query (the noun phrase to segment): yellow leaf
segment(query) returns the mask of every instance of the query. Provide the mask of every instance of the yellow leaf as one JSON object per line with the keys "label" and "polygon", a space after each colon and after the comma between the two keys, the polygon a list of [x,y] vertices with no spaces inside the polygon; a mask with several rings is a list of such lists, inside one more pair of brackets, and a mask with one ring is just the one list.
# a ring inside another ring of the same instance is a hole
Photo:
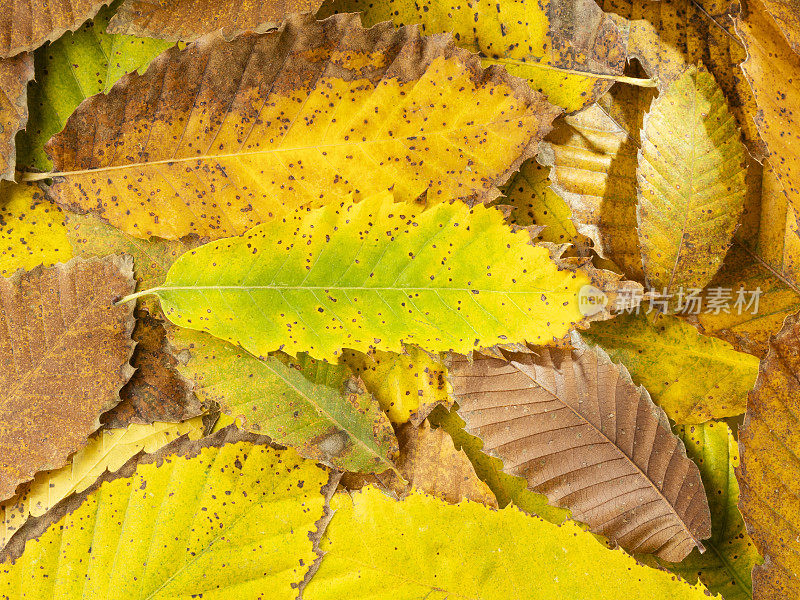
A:
{"label": "yellow leaf", "polygon": [[657,597],[675,600],[709,600],[703,585],[692,586],[668,573],[641,565],[621,550],[609,550],[570,520],[558,526],[524,514],[514,506],[495,511],[473,502],[450,505],[430,496],[414,493],[401,502],[393,500],[371,487],[351,495],[337,494],[330,503],[335,512],[321,544],[321,551],[325,553],[319,569],[303,592],[304,600],[328,600],[355,597],[392,600],[471,598],[486,600],[525,600],[537,598],[596,600],[623,598],[627,600],[652,600]]}
{"label": "yellow leaf", "polygon": [[742,213],[746,191],[744,151],[738,127],[714,78],[702,67],[691,67],[654,101],[644,121],[637,173],[639,202],[637,208],[638,230],[645,275],[648,285],[659,293],[674,295],[703,287],[709,283],[721,265]]}
{"label": "yellow leaf", "polygon": [[317,22],[311,16],[291,17],[276,33],[242,35],[229,43],[217,35],[192,44],[182,51],[172,47],[153,61],[144,75],[132,75],[105,95],[92,96],[73,113],[63,131],[50,140],[47,147],[57,171],[49,194],[62,206],[80,212],[91,211],[131,236],[177,239],[192,233],[213,238],[240,234],[255,225],[285,216],[298,207],[315,207],[392,190],[399,200],[413,201],[425,194],[429,203],[462,199],[472,202],[488,201],[500,195],[498,188],[534,151],[559,110],[520,80],[499,69],[481,70],[478,59],[442,36],[421,38],[415,28],[396,30],[386,23],[365,31],[355,15],[341,15]]}
{"label": "yellow leaf", "polygon": [[8,182],[0,182],[0,275],[7,277],[20,269],[30,270],[39,265],[50,266],[59,262],[67,262],[72,256],[70,244],[66,236],[63,215],[58,207],[45,200],[42,191],[34,184],[16,184]]}
{"label": "yellow leaf", "polygon": [[782,600],[800,597],[800,457],[800,385],[797,374],[800,370],[800,313],[787,318],[781,331],[770,340],[768,353],[762,361],[758,381],[749,398],[744,425],[740,431],[741,467],[737,474],[740,487],[739,508],[748,526],[748,530],[765,560],[763,565],[753,569],[754,598],[758,600]]}
{"label": "yellow leaf", "polygon": [[[277,450],[229,430],[195,443],[184,438],[151,455],[141,455],[123,472],[108,477],[82,494],[47,514],[43,533],[25,544],[9,545],[12,561],[0,565],[0,595],[9,598],[39,600],[162,600],[197,597],[219,600],[294,600],[305,575],[317,557],[312,539],[326,510],[329,473],[290,450]],[[36,531],[22,531],[31,539]]]}
{"label": "yellow leaf", "polygon": [[747,395],[755,382],[758,371],[758,359],[752,355],[736,352],[729,343],[715,338],[701,335],[696,328],[676,316],[651,314],[626,314],[602,323],[596,323],[583,335],[606,350],[614,362],[620,362],[627,367],[635,383],[646,388],[655,403],[662,407],[670,418],[679,423],[698,423],[745,413]]}
{"label": "yellow leaf", "polygon": [[546,94],[550,101],[570,111],[576,111],[591,103],[609,89],[617,75],[621,77],[626,58],[624,40],[613,19],[603,13],[592,0],[541,0],[537,2],[480,0],[476,2],[449,4],[430,1],[418,2],[411,0],[376,2],[368,0],[327,0],[318,14],[325,16],[339,12],[361,12],[364,25],[369,26],[391,19],[397,26],[420,23],[424,34],[453,33],[458,45],[472,52],[480,53],[485,64],[500,64],[513,74],[529,80],[532,87]]}
{"label": "yellow leaf", "polygon": [[444,365],[427,353],[414,346],[406,346],[403,353],[377,351],[367,354],[351,350],[344,350],[340,362],[350,367],[361,379],[393,423],[400,424],[410,421],[417,425],[439,404],[449,407],[453,403],[447,392]]}
{"label": "yellow leaf", "polygon": [[72,455],[70,462],[60,469],[40,472],[15,495],[0,504],[0,519],[2,523],[0,530],[0,548],[4,547],[12,535],[31,517],[41,516],[66,497],[84,491],[106,472],[115,472],[140,451],[152,453],[182,435],[188,435],[189,439],[199,439],[203,434],[204,428],[201,416],[181,423],[154,423],[150,425],[135,424],[123,429],[100,430],[91,437],[87,445]]}

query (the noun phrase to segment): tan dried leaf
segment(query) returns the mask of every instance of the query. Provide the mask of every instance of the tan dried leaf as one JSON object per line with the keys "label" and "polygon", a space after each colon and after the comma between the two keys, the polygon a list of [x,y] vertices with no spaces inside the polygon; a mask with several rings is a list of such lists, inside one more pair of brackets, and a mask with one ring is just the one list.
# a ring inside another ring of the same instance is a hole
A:
{"label": "tan dried leaf", "polygon": [[18,131],[25,128],[28,120],[27,93],[28,82],[32,80],[34,75],[33,54],[23,53],[12,58],[0,59],[0,102],[0,179],[13,180],[16,161],[16,151],[15,138]]}
{"label": "tan dried leaf", "polygon": [[683,442],[671,432],[664,411],[654,405],[645,389],[635,387],[625,367],[613,364],[603,350],[591,350],[578,340],[574,350],[539,348],[536,354],[506,354],[507,360],[475,354],[472,360],[455,354],[452,359],[450,378],[466,431],[483,439],[484,451],[503,459],[505,472],[526,478],[530,489],[546,495],[551,503],[571,510],[575,519],[587,523],[594,532],[608,537],[633,553],[652,553],[671,561],[680,561],[710,535],[710,512],[698,468],[686,455]]}
{"label": "tan dried leaf", "polygon": [[157,3],[150,0],[125,0],[109,23],[108,32],[112,33],[164,39],[170,41],[193,41],[205,34],[221,30],[224,37],[229,40],[239,33],[246,31],[263,32],[273,28],[289,14],[316,12],[323,0],[243,0],[223,2],[219,0],[161,0]]}
{"label": "tan dried leaf", "polygon": [[18,484],[30,479],[37,471],[62,467],[70,454],[84,445],[89,435],[100,426],[100,415],[119,403],[119,390],[133,374],[129,361],[135,345],[130,336],[134,326],[131,303],[115,306],[112,302],[133,290],[132,262],[128,257],[110,256],[102,259],[77,259],[48,268],[38,267],[30,272],[18,271],[13,277],[0,279],[0,500],[12,496]]}

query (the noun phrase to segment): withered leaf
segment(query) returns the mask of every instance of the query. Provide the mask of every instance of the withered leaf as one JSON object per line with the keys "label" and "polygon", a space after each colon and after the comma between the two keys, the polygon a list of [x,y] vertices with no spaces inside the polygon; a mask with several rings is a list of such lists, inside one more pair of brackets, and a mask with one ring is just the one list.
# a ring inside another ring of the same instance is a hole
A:
{"label": "withered leaf", "polygon": [[781,600],[800,597],[800,497],[797,492],[800,488],[800,400],[800,312],[787,318],[781,331],[770,340],[769,351],[761,363],[758,380],[749,398],[744,426],[740,431],[741,466],[737,474],[740,486],[739,507],[751,536],[766,561],[753,569],[754,598],[761,600]]}
{"label": "withered leaf", "polygon": [[710,513],[699,470],[687,456],[682,441],[671,432],[665,413],[653,404],[646,390],[635,386],[625,368],[613,363],[602,350],[592,350],[580,342],[574,350],[539,348],[536,353],[506,353],[507,360],[475,354],[472,360],[454,354],[449,375],[466,431],[482,438],[485,451],[503,459],[505,472],[527,478],[529,489],[546,495],[551,503],[570,509],[574,518],[588,524],[594,532],[601,534],[634,553],[653,553],[666,560],[679,561],[710,534]]}
{"label": "withered leaf", "polygon": [[398,498],[406,497],[413,488],[440,498],[454,505],[466,499],[497,508],[497,500],[487,485],[478,477],[472,464],[463,450],[457,450],[451,437],[441,428],[433,429],[426,420],[419,427],[410,422],[400,426],[396,433],[401,451],[396,462],[397,473],[389,471],[379,474],[364,475],[348,473],[343,476],[342,483],[349,489],[358,489],[371,484]]}
{"label": "withered leaf", "polygon": [[254,225],[279,218],[302,206],[318,207],[351,197],[366,197],[391,189],[398,200],[413,201],[426,192],[429,201],[452,200],[488,201],[500,194],[498,188],[534,151],[559,111],[525,83],[498,68],[483,70],[477,57],[456,47],[449,36],[422,37],[414,27],[395,29],[386,23],[364,30],[355,15],[336,15],[320,22],[309,16],[291,16],[277,32],[243,35],[228,43],[220,36],[205,37],[183,50],[171,48],[154,60],[144,75],[125,76],[107,95],[94,96],[81,105],[47,147],[57,171],[49,194],[62,206],[78,212],[91,211],[132,236],[177,239],[191,233],[216,238],[242,233]]}
{"label": "withered leaf", "polygon": [[27,53],[23,53],[12,58],[0,59],[0,102],[0,179],[13,180],[16,161],[16,152],[15,137],[18,131],[25,128],[28,118],[27,95],[27,85],[34,75],[33,55]]}
{"label": "withered leaf", "polygon": [[177,361],[167,349],[166,331],[161,321],[142,309],[137,309],[136,314],[137,322],[132,336],[137,345],[132,357],[132,364],[136,371],[128,382],[120,391],[121,402],[102,416],[101,421],[106,428],[121,428],[133,424],[150,424],[156,422],[174,423],[183,421],[202,414],[205,408],[192,391],[189,384],[176,370]]}
{"label": "withered leaf", "polygon": [[13,495],[18,484],[30,479],[38,470],[62,467],[70,454],[85,444],[89,435],[99,427],[101,414],[119,403],[119,391],[133,373],[129,361],[135,345],[130,336],[134,326],[131,304],[114,306],[113,302],[133,289],[132,261],[127,257],[111,256],[101,259],[77,259],[48,268],[39,267],[29,272],[19,271],[11,277],[0,280],[0,500]]}
{"label": "withered leaf", "polygon": [[231,39],[238,33],[245,31],[262,32],[274,27],[289,14],[304,13],[315,13],[323,0],[250,0],[222,2],[218,0],[162,0],[155,2],[148,0],[125,0],[110,22],[108,31],[112,33],[157,38],[173,41],[193,41],[205,34],[221,30],[225,39]]}
{"label": "withered leaf", "polygon": [[55,40],[67,31],[74,31],[85,21],[92,18],[110,0],[10,0],[10,2],[5,2],[0,13],[0,58],[11,57],[23,52],[34,50],[46,42]]}

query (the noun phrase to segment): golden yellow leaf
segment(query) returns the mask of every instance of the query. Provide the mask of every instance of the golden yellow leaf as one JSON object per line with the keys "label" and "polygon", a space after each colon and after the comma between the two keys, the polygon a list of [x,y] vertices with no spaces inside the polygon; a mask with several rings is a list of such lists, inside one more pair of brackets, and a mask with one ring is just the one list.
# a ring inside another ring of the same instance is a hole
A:
{"label": "golden yellow leaf", "polygon": [[39,472],[13,496],[0,504],[0,548],[4,547],[13,534],[31,517],[41,516],[66,497],[84,491],[106,472],[115,472],[140,451],[151,453],[182,435],[188,435],[190,439],[199,439],[203,434],[204,428],[202,418],[197,417],[181,423],[155,423],[147,425],[135,424],[123,429],[103,429],[93,435],[85,446],[72,455],[69,462],[59,469]]}
{"label": "golden yellow leaf", "polygon": [[9,182],[0,182],[0,275],[8,277],[19,269],[30,270],[39,265],[50,266],[59,262],[67,262],[72,256],[70,244],[67,238],[63,214],[59,208],[46,200],[41,190],[34,184],[16,184]]}
{"label": "golden yellow leaf", "polygon": [[261,35],[246,34],[229,43],[219,36],[205,38],[180,51],[173,47],[154,60],[144,75],[130,75],[105,95],[94,96],[81,105],[47,147],[57,171],[49,194],[62,206],[80,212],[91,211],[128,234],[144,238],[153,235],[174,240],[191,233],[215,238],[242,233],[252,226],[281,217],[299,207],[319,206],[392,189],[396,198],[412,202],[424,193],[430,203],[445,200],[489,201],[499,195],[498,187],[533,153],[558,110],[525,83],[500,69],[482,70],[476,57],[456,47],[448,36],[421,37],[414,27],[396,30],[386,23],[367,31],[360,26],[357,15],[339,15],[319,22],[308,16],[289,18],[278,31]]}
{"label": "golden yellow leaf", "polygon": [[637,179],[639,184],[637,214],[639,238],[646,281],[656,292],[671,295],[702,288],[709,283],[720,267],[742,214],[746,194],[745,171],[745,150],[740,140],[740,132],[719,87],[710,73],[702,65],[698,68],[690,67],[654,101],[644,120],[638,157]]}

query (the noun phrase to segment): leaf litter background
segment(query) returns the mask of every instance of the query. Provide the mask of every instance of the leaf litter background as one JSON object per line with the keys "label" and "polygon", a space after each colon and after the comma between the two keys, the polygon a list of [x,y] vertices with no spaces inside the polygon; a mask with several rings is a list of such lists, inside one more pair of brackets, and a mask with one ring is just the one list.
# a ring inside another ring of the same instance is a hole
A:
{"label": "leaf litter background", "polygon": [[[800,5],[796,1],[568,0],[454,3],[383,0],[275,1],[12,0],[0,14],[0,514],[0,598],[131,598],[659,598],[800,599],[800,262],[800,123]],[[758,289],[758,310],[737,310],[734,298]],[[587,311],[581,301],[587,285],[604,302]],[[684,292],[711,309],[690,311]]]}

